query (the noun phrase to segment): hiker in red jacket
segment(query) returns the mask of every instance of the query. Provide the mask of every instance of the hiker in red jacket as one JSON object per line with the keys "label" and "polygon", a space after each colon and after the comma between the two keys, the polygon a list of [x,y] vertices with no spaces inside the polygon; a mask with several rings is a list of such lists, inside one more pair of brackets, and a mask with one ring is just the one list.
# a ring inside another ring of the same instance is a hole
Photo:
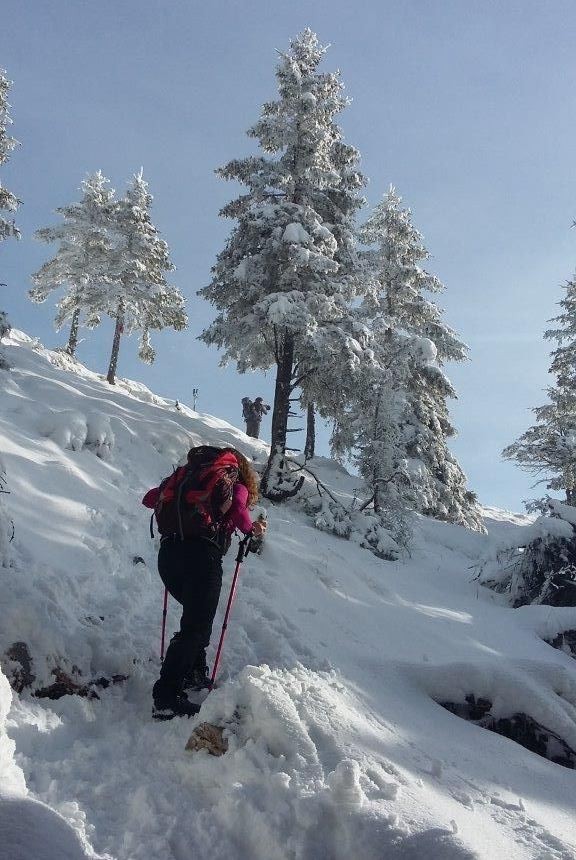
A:
{"label": "hiker in red jacket", "polygon": [[[258,500],[258,479],[245,457],[234,449],[215,449],[204,446],[190,451],[185,471],[172,477],[175,494],[170,498],[165,511],[158,512],[162,494],[169,496],[165,483],[145,496],[145,505],[154,500],[156,516],[162,536],[158,559],[159,574],[170,594],[181,604],[183,609],[179,631],[174,634],[166,652],[159,678],[153,689],[155,719],[167,719],[181,715],[189,716],[198,712],[199,706],[190,702],[183,691],[185,684],[196,689],[209,686],[206,656],[222,585],[222,558],[229,547],[232,534],[236,528],[246,534],[263,535],[266,523],[252,522],[248,508]],[[198,521],[198,500],[194,502],[195,521],[187,510],[186,501],[182,502],[178,515],[174,516],[175,499],[185,499],[202,491],[194,489],[177,492],[177,483],[192,472],[189,485],[206,487],[201,505],[212,504],[210,523]]]}

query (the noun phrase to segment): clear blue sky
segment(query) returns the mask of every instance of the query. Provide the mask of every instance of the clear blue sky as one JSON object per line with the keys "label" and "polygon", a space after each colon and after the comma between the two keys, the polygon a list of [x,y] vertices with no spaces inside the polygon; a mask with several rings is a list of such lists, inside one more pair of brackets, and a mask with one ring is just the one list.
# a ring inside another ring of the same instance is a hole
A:
{"label": "clear blue sky", "polygon": [[[118,372],[143,381],[158,392],[190,403],[192,387],[200,388],[199,408],[240,424],[240,399],[243,394],[272,396],[272,374],[239,377],[233,369],[218,369],[219,354],[194,340],[214,314],[194,293],[208,282],[211,266],[231,227],[217,213],[235,190],[214,175],[214,168],[252,150],[244,131],[258,116],[262,102],[275,96],[276,49],[285,49],[291,37],[309,25],[330,48],[324,68],[341,70],[352,105],[340,116],[347,140],[361,150],[369,204],[374,205],[392,182],[409,206],[433,256],[428,267],[448,286],[442,301],[447,320],[471,346],[471,361],[448,371],[460,394],[451,411],[460,435],[453,446],[482,502],[520,509],[522,499],[533,496],[531,477],[499,458],[501,449],[529,426],[530,408],[543,402],[550,356],[542,334],[576,262],[576,231],[569,228],[576,213],[574,40],[576,8],[572,0],[367,0],[353,3],[348,0],[210,0],[100,0],[97,4],[71,0],[12,2],[0,31],[0,63],[14,82],[11,93],[13,132],[22,144],[2,172],[2,181],[24,201],[17,217],[24,239],[0,246],[0,280],[9,283],[0,300],[15,324],[52,346],[63,341],[52,329],[53,305],[32,306],[25,297],[30,277],[50,251],[30,238],[36,228],[55,221],[54,208],[77,198],[82,177],[100,168],[121,192],[129,176],[142,165],[154,196],[153,217],[170,246],[177,269],[173,279],[189,299],[190,327],[186,333],[155,336],[159,359],[151,369],[137,361],[134,337],[123,344]],[[103,326],[84,341],[78,356],[94,369],[106,370],[111,338],[110,326]]]}

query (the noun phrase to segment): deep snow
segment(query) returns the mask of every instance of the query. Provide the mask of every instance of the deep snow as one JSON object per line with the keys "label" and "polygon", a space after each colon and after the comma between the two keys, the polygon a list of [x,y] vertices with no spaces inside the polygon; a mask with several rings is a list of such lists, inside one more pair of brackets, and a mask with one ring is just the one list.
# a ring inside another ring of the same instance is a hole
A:
{"label": "deep snow", "polygon": [[[359,860],[461,860],[465,858],[563,860],[573,857],[576,774],[447,712],[436,701],[462,701],[468,692],[491,699],[497,717],[523,710],[576,747],[576,673],[573,659],[543,641],[576,626],[576,609],[537,606],[515,610],[474,580],[473,564],[529,518],[487,508],[488,537],[420,517],[410,559],[386,563],[355,545],[319,531],[295,506],[268,506],[269,531],[262,557],[251,556],[244,566],[225,649],[220,687],[207,698],[198,719],[152,723],[150,689],[157,672],[162,591],[141,496],[178,462],[192,443],[232,444],[262,462],[266,446],[224,422],[151,394],[143,385],[121,381],[113,388],[86,368],[14,331],[5,350],[13,370],[0,373],[0,450],[12,494],[2,497],[16,527],[10,567],[0,568],[0,654],[16,641],[26,641],[34,658],[35,687],[52,682],[51,669],[79,667],[84,679],[128,673],[129,681],[98,692],[99,700],[68,696],[55,701],[13,694],[0,674],[0,855],[7,860],[46,860],[109,857],[118,860],[301,860],[352,858]],[[220,759],[183,751],[192,728],[203,719],[228,726],[230,750]],[[352,497],[357,481],[329,460],[318,458],[312,467],[335,494]],[[234,563],[228,554],[218,630]],[[178,622],[172,601],[168,628]]]}

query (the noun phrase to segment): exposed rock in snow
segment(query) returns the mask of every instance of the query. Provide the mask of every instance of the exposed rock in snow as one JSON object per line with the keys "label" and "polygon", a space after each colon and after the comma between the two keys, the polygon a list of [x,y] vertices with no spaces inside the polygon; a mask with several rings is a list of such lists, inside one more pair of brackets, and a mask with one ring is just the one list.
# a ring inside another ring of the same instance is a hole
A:
{"label": "exposed rock in snow", "polygon": [[205,722],[197,726],[188,740],[185,749],[192,752],[203,750],[207,751],[210,755],[219,756],[225,754],[228,748],[228,742],[223,733],[225,729]]}
{"label": "exposed rock in snow", "polygon": [[508,717],[495,719],[491,713],[492,704],[489,700],[480,698],[477,701],[473,694],[468,694],[464,703],[442,702],[442,706],[456,715],[488,730],[504,736],[514,741],[527,749],[555,763],[572,769],[576,769],[576,751],[569,746],[563,739],[524,713],[515,713]]}

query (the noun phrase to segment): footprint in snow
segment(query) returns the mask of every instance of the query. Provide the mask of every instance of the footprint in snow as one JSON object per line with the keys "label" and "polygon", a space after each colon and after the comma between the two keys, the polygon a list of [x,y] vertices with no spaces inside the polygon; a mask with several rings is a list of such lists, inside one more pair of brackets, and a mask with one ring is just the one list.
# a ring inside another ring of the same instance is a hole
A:
{"label": "footprint in snow", "polygon": [[396,800],[400,791],[400,785],[395,780],[391,780],[383,773],[383,769],[379,762],[375,763],[364,768],[364,772],[362,775],[362,783],[364,791],[368,797],[375,799]]}
{"label": "footprint in snow", "polygon": [[335,579],[323,573],[317,572],[318,580],[328,589],[334,591],[341,588],[340,583]]}

